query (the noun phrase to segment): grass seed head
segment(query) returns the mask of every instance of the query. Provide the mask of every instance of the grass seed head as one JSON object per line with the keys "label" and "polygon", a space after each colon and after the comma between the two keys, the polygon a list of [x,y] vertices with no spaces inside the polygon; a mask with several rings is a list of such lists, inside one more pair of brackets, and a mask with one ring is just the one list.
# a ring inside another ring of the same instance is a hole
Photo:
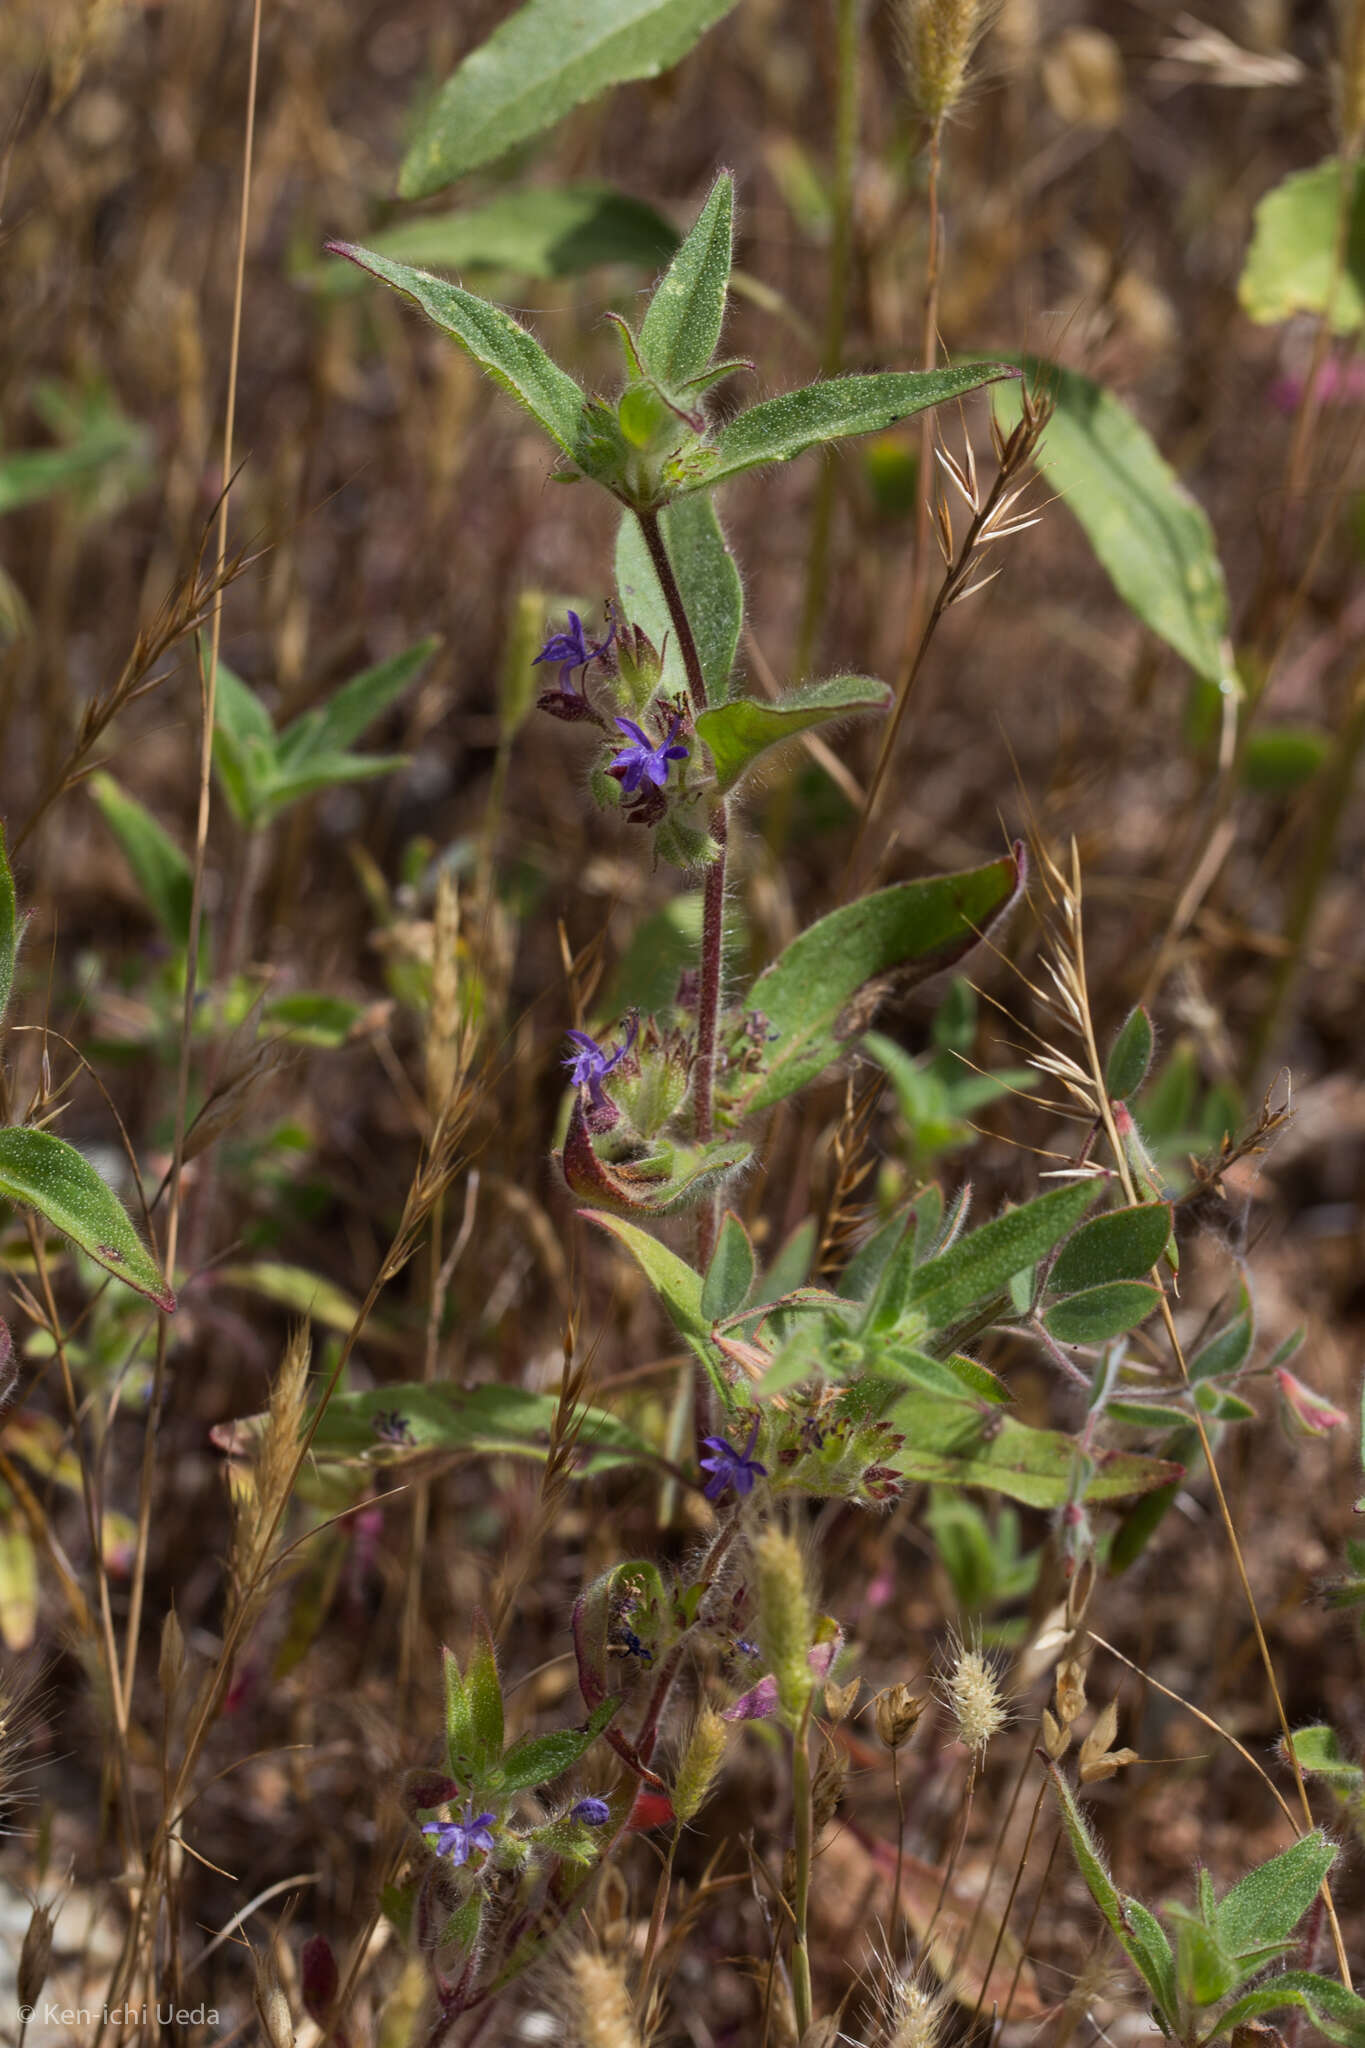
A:
{"label": "grass seed head", "polygon": [[936,131],[962,98],[974,49],[997,11],[993,0],[900,0],[897,12],[902,61],[912,99],[924,119]]}
{"label": "grass seed head", "polygon": [[759,1644],[763,1661],[775,1677],[780,1705],[788,1719],[794,1722],[804,1712],[814,1683],[809,1661],[814,1632],[814,1618],[806,1581],[805,1564],[798,1542],[775,1523],[765,1528],[753,1542]]}
{"label": "grass seed head", "polygon": [[1008,1720],[998,1672],[979,1646],[955,1643],[952,1648],[950,1666],[943,1679],[943,1699],[956,1724],[959,1740],[979,1758]]}
{"label": "grass seed head", "polygon": [[679,1821],[685,1823],[691,1820],[705,1803],[723,1761],[729,1730],[728,1723],[708,1704],[704,1704],[695,1723],[680,1765],[672,1798],[673,1809]]}
{"label": "grass seed head", "polygon": [[580,2048],[641,2048],[641,2037],[634,2019],[633,2006],[620,1963],[584,1949],[571,1958],[568,1968],[570,2006]]}
{"label": "grass seed head", "polygon": [[884,2038],[884,2048],[936,2048],[941,2038],[945,2014],[945,2001],[941,1994],[931,1992],[916,1980],[896,1978],[890,1987],[888,2023]]}

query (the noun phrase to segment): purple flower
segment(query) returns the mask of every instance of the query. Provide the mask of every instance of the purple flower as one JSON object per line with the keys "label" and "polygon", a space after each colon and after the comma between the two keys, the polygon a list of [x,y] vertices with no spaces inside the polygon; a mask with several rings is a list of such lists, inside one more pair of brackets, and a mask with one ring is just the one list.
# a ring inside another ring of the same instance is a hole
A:
{"label": "purple flower", "polygon": [[456,1866],[464,1865],[473,1851],[491,1852],[495,1844],[490,1826],[495,1820],[495,1815],[487,1810],[471,1820],[470,1807],[466,1804],[462,1821],[429,1822],[423,1825],[421,1832],[428,1837],[437,1857],[447,1857]]}
{"label": "purple flower", "polygon": [[755,1414],[743,1451],[736,1451],[724,1438],[710,1437],[703,1440],[703,1446],[713,1454],[700,1460],[701,1468],[712,1475],[704,1487],[705,1498],[715,1502],[731,1489],[742,1498],[750,1493],[758,1477],[767,1476],[767,1467],[752,1457],[758,1434],[760,1418]]}
{"label": "purple flower", "polygon": [[626,1036],[614,1050],[609,1052],[586,1032],[570,1029],[566,1034],[576,1048],[564,1061],[570,1070],[570,1080],[578,1087],[587,1087],[593,1108],[599,1110],[607,1106],[602,1084],[626,1057],[633,1047],[638,1030],[638,1014],[632,1012],[628,1021]]}
{"label": "purple flower", "polygon": [[591,1796],[580,1799],[571,1809],[569,1818],[579,1820],[588,1826],[601,1826],[606,1824],[610,1818],[610,1808],[608,1802],[603,1799]]}
{"label": "purple flower", "polygon": [[588,645],[580,616],[571,609],[567,615],[569,623],[567,631],[550,635],[540,653],[534,659],[532,666],[551,661],[559,664],[558,688],[571,696],[577,695],[569,680],[575,670],[587,667],[593,660],[601,658],[613,644],[616,634],[616,620],[612,616],[606,640]]}
{"label": "purple flower", "polygon": [[625,795],[635,795],[644,780],[661,789],[667,783],[670,761],[687,759],[689,750],[675,741],[682,722],[680,715],[675,714],[665,739],[653,745],[647,733],[632,720],[619,716],[614,721],[617,727],[631,739],[632,743],[619,751],[609,765],[609,772],[619,780]]}

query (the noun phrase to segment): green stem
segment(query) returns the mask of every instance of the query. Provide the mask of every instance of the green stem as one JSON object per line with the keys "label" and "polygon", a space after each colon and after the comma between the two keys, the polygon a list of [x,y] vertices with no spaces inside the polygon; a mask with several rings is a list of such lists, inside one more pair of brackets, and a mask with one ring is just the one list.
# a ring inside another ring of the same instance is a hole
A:
{"label": "green stem", "polygon": [[795,1872],[793,1901],[794,1929],[792,1964],[792,1985],[797,2037],[804,2040],[812,2023],[812,1992],[808,1942],[808,1910],[813,1848],[813,1823],[807,1711],[793,1737],[793,1843]]}

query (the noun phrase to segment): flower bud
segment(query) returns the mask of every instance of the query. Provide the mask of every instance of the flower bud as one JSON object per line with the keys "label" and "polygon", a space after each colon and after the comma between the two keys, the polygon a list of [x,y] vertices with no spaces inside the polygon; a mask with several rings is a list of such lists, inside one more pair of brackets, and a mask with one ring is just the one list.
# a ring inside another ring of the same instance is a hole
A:
{"label": "flower bud", "polygon": [[1306,1437],[1322,1437],[1346,1423],[1347,1417],[1343,1411],[1326,1400],[1285,1368],[1279,1366],[1274,1373],[1281,1401],[1281,1412],[1291,1434]]}
{"label": "flower bud", "polygon": [[319,2027],[324,2023],[337,1996],[339,1985],[339,1973],[331,1946],[325,1936],[316,1933],[305,1942],[300,1957],[301,1995],[305,2013]]}

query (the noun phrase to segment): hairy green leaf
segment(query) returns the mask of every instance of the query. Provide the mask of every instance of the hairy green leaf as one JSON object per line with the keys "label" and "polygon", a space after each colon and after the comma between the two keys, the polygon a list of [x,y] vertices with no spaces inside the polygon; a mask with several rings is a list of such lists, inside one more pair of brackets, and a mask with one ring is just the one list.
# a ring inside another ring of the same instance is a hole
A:
{"label": "hairy green leaf", "polygon": [[640,330],[639,347],[647,370],[665,386],[675,391],[708,367],[721,335],[732,256],[734,178],[724,170],[717,177],[705,205],[656,288]]}
{"label": "hairy green leaf", "polygon": [[1117,1281],[1079,1291],[1058,1301],[1045,1313],[1044,1322],[1049,1333],[1059,1344],[1070,1345],[1103,1343],[1136,1328],[1158,1305],[1161,1291],[1149,1282]]}
{"label": "hairy green leaf", "polygon": [[[738,568],[729,550],[710,498],[696,495],[671,504],[659,515],[662,535],[695,640],[710,704],[725,703],[743,618],[743,594]],[[671,695],[684,692],[687,681],[670,613],[636,518],[627,511],[620,522],[614,571],[624,617],[642,627],[664,658],[662,688]]]}
{"label": "hairy green leaf", "polygon": [[530,414],[563,452],[574,458],[582,433],[583,395],[575,381],[555,364],[530,334],[499,307],[419,269],[393,261],[357,245],[329,241],[328,252],[345,257],[413,301]]}
{"label": "hairy green leaf", "polygon": [[718,432],[710,449],[712,460],[677,485],[680,492],[708,489],[747,470],[787,461],[816,446],[844,438],[876,432],[913,415],[1015,374],[1001,363],[977,363],[930,371],[869,373],[826,380],[761,403],[741,413]]}
{"label": "hairy green leaf", "polygon": [[561,1776],[584,1756],[619,1711],[621,1700],[613,1696],[593,1709],[583,1730],[567,1729],[521,1739],[506,1752],[500,1768],[491,1778],[490,1784],[503,1795],[547,1784]]}
{"label": "hairy green leaf", "polygon": [[[322,1464],[350,1463],[382,1457],[386,1463],[438,1451],[517,1456],[543,1462],[548,1453],[558,1405],[556,1396],[498,1383],[464,1389],[449,1383],[393,1383],[359,1393],[334,1395],[313,1434],[310,1455]],[[589,1476],[638,1461],[652,1462],[655,1454],[642,1438],[606,1410],[590,1407],[579,1411],[574,1473]],[[216,1439],[229,1450],[243,1449],[257,1439],[266,1418],[255,1415],[224,1427]]]}
{"label": "hairy green leaf", "polygon": [[764,753],[803,732],[857,712],[885,709],[891,698],[888,686],[871,678],[848,675],[802,686],[777,702],[738,697],[701,713],[696,722],[697,733],[709,749],[716,768],[718,789],[723,793],[733,787]]}
{"label": "hairy green leaf", "polygon": [[656,76],[683,58],[705,31],[729,12],[736,0],[528,0],[457,66],[419,125],[400,171],[399,195],[406,199],[423,198],[553,125],[575,107],[626,81]]}
{"label": "hairy green leaf", "polygon": [[1176,2011],[1174,1960],[1168,1940],[1151,1914],[1136,1901],[1121,1893],[1111,1880],[1085,1818],[1068,1783],[1053,1763],[1048,1767],[1061,1810],[1062,1818],[1080,1873],[1116,1939],[1142,1977],[1169,2031]]}
{"label": "hairy green leaf", "polygon": [[[1039,465],[1075,514],[1119,594],[1142,621],[1202,675],[1220,683],[1230,679],[1227,590],[1213,532],[1206,514],[1178,480],[1137,418],[1111,392],[1080,374],[1032,357],[1019,358],[1031,382],[1055,400],[1039,454]],[[1011,422],[1018,417],[1019,399],[1007,388],[996,394],[997,409]]]}
{"label": "hairy green leaf", "polygon": [[756,1270],[754,1249],[742,1222],[732,1211],[727,1210],[722,1220],[714,1251],[702,1288],[700,1305],[703,1319],[711,1325],[736,1314],[742,1309],[752,1289]]}
{"label": "hairy green leaf", "polygon": [[1217,1927],[1220,1943],[1231,1955],[1241,1956],[1266,1945],[1287,1942],[1312,1903],[1339,1852],[1317,1828],[1248,1874],[1218,1903]]}
{"label": "hairy green leaf", "polygon": [[14,1127],[0,1130],[0,1197],[34,1209],[102,1267],[169,1313],[175,1309],[175,1297],[141,1241],[117,1196],[79,1151],[50,1132]]}
{"label": "hairy green leaf", "polygon": [[[507,271],[540,281],[574,276],[599,266],[619,263],[652,272],[670,259],[678,244],[677,231],[654,208],[608,185],[583,184],[505,192],[463,212],[406,218],[373,234],[370,246],[382,257],[424,268]],[[331,264],[306,271],[303,278],[332,296],[364,288],[363,274]]]}
{"label": "hairy green leaf", "polygon": [[1126,1100],[1136,1094],[1146,1079],[1154,1049],[1154,1033],[1150,1017],[1144,1006],[1136,1005],[1115,1038],[1106,1066],[1105,1089],[1112,1100]]}
{"label": "hairy green leaf", "polygon": [[740,1082],[732,1100],[740,1115],[772,1105],[814,1079],[872,1017],[879,978],[894,974],[898,988],[956,963],[977,943],[986,929],[1014,898],[1023,876],[1021,851],[977,869],[901,884],[872,894],[821,919],[799,936],[752,985],[745,1007],[762,1013],[776,1034],[765,1070]]}
{"label": "hairy green leaf", "polygon": [[1275,2011],[1295,2010],[1309,2015],[1320,2039],[1342,2048],[1365,2048],[1365,1999],[1335,1981],[1305,1972],[1285,1972],[1242,1996],[1219,2014],[1219,2037],[1231,2038],[1235,2029]]}
{"label": "hairy green leaf", "polygon": [[971,1308],[1001,1290],[1011,1278],[1035,1265],[1074,1227],[1094,1200],[1098,1189],[1093,1181],[1084,1180],[1063,1185],[982,1225],[918,1269],[908,1306],[932,1329],[943,1328],[961,1319]]}
{"label": "hairy green leaf", "polygon": [[1328,1779],[1336,1789],[1353,1794],[1365,1786],[1365,1769],[1344,1756],[1336,1731],[1328,1724],[1316,1724],[1293,1731],[1292,1739],[1293,1755],[1303,1773]]}
{"label": "hairy green leaf", "polygon": [[1162,1256],[1172,1226],[1170,1205],[1154,1203],[1112,1210],[1082,1225],[1064,1245],[1048,1277],[1049,1290],[1066,1294],[1112,1281],[1145,1279]]}
{"label": "hairy green leaf", "polygon": [[[1340,159],[1329,158],[1310,169],[1294,173],[1264,196],[1256,207],[1253,235],[1238,288],[1239,303],[1252,319],[1263,324],[1277,323],[1301,313],[1330,317],[1331,330],[1340,335],[1356,331],[1365,321],[1365,166],[1356,164],[1351,190]],[[1342,264],[1338,266],[1336,256],[1342,208],[1349,195],[1350,213]]]}
{"label": "hairy green leaf", "polygon": [[495,1649],[487,1618],[482,1609],[476,1609],[473,1622],[473,1645],[464,1676],[465,1691],[468,1702],[472,1757],[475,1774],[481,1777],[503,1756],[504,1720],[502,1694]]}
{"label": "hairy green leaf", "polygon": [[710,1322],[702,1309],[702,1280],[696,1272],[667,1247],[638,1227],[615,1216],[588,1210],[580,1213],[616,1237],[633,1256],[660,1297],[677,1328],[686,1336],[704,1342],[709,1338]]}
{"label": "hairy green leaf", "polygon": [[[957,1403],[918,1390],[894,1400],[886,1415],[907,1442],[884,1461],[909,1479],[928,1483],[981,1488],[1042,1510],[1061,1509],[1072,1495],[1076,1454],[1074,1442],[1062,1432],[1032,1428],[995,1409],[986,1422]],[[1085,1499],[1096,1502],[1137,1496],[1178,1480],[1180,1469],[1164,1461],[1133,1455],[1113,1453],[1098,1461],[1085,1489]]]}

